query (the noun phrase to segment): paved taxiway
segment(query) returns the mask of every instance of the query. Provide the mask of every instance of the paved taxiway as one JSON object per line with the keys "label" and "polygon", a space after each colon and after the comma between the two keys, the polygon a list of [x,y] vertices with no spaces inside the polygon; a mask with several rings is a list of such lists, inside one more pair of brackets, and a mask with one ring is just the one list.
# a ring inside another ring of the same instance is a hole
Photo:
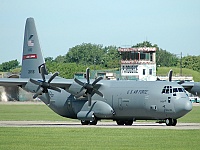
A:
{"label": "paved taxiway", "polygon": [[0,121],[0,127],[66,127],[71,128],[69,127],[86,128],[90,127],[101,128],[127,128],[146,129],[180,129],[178,130],[187,129],[200,129],[200,123],[179,123],[175,126],[167,126],[163,123],[164,124],[160,124],[151,122],[133,122],[135,123],[131,126],[119,126],[114,122],[101,122],[100,120],[96,126],[90,125],[82,125],[78,122],[72,122],[66,121],[68,122],[60,121]]}

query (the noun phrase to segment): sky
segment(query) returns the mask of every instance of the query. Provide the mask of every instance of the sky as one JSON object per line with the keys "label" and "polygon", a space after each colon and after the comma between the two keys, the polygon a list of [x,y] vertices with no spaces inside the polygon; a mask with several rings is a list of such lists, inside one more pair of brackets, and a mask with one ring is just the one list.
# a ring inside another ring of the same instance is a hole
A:
{"label": "sky", "polygon": [[60,55],[65,55],[69,49],[77,45],[84,43],[100,44],[104,46],[113,45],[119,47],[128,47],[144,41],[148,41],[171,53],[179,55],[182,51],[183,56],[192,55],[200,56],[200,0],[115,0],[63,0],[36,0],[32,1],[22,0],[0,0],[0,63],[6,62],[17,59],[21,63],[25,22],[28,17],[33,17],[35,21],[37,31],[44,58],[45,57],[51,57],[55,58]]}

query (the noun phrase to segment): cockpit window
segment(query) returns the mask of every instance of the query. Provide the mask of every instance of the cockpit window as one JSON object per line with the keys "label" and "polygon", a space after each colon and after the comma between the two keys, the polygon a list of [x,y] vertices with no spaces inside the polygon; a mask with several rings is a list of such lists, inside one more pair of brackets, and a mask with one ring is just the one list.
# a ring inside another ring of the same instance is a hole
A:
{"label": "cockpit window", "polygon": [[178,91],[178,89],[177,88],[173,88],[173,93],[179,92]]}
{"label": "cockpit window", "polygon": [[162,88],[162,93],[165,94],[173,93],[172,92],[172,86],[164,86],[163,90]]}
{"label": "cockpit window", "polygon": [[186,91],[182,88],[173,88],[173,93],[181,92],[185,92]]}
{"label": "cockpit window", "polygon": [[179,93],[184,92],[186,91],[182,88],[172,88],[172,86],[164,86],[164,88],[162,90],[162,94],[176,93]]}
{"label": "cockpit window", "polygon": [[181,88],[178,88],[179,93],[180,92],[184,92],[185,91]]}

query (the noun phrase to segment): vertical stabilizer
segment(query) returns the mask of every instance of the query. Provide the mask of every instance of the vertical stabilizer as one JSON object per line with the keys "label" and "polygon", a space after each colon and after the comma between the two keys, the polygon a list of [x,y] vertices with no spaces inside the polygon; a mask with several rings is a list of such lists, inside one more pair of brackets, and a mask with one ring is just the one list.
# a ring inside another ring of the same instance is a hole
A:
{"label": "vertical stabilizer", "polygon": [[43,58],[40,46],[36,29],[34,19],[32,18],[27,18],[25,27],[24,40],[23,50],[22,63],[21,78],[39,78],[41,77],[40,72],[40,67],[45,64],[45,62]]}

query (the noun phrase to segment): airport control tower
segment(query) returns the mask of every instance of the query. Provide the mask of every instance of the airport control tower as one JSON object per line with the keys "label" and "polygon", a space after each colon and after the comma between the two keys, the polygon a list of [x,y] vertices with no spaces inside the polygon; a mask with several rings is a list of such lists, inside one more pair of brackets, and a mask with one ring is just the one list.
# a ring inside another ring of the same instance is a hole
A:
{"label": "airport control tower", "polygon": [[154,47],[140,47],[138,48],[119,48],[118,51],[120,52],[121,56],[121,73],[122,79],[138,80],[151,81],[155,81],[156,79],[156,48]]}

